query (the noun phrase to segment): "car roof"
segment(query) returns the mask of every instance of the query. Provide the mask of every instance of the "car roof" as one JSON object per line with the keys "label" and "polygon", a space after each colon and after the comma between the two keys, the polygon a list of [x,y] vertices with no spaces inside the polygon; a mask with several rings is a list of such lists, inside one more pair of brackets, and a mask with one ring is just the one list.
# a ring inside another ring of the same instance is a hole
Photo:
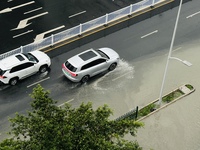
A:
{"label": "car roof", "polygon": [[76,68],[81,66],[87,63],[92,61],[93,60],[97,59],[97,58],[101,56],[93,49],[88,49],[90,50],[87,50],[74,56],[69,59],[68,60],[69,64],[70,62],[75,68],[76,66]]}
{"label": "car roof", "polygon": [[17,65],[21,63],[23,61],[24,62],[25,61],[29,61],[27,59],[23,54],[19,53],[20,54],[16,54],[8,57],[1,60],[0,61],[0,68],[3,70],[8,70],[12,68],[12,67]]}

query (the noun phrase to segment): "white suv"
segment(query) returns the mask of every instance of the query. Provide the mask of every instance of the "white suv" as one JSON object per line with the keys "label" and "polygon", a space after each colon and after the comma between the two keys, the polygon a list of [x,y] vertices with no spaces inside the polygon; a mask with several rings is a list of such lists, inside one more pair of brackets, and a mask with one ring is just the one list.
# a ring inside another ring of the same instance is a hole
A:
{"label": "white suv", "polygon": [[38,72],[38,71],[42,73],[47,71],[51,64],[51,61],[48,55],[43,52],[39,51],[36,50],[29,53],[21,53],[10,56],[2,60],[0,60],[0,82],[4,83],[5,84],[16,85],[18,81],[34,74]]}
{"label": "white suv", "polygon": [[107,70],[110,71],[114,70],[116,67],[118,63],[120,58],[117,52],[110,48],[101,48],[94,50],[95,49],[90,49],[85,51],[70,58],[66,61],[64,62],[62,66],[62,70],[65,76],[70,80],[74,82],[80,82],[80,81],[84,83],[88,81],[90,77],[94,76]]}

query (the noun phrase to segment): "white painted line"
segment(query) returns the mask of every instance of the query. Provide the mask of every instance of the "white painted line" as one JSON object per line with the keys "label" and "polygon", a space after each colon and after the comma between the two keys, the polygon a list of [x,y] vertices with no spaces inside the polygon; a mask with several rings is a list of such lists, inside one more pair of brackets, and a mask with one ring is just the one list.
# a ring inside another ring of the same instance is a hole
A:
{"label": "white painted line", "polygon": [[39,8],[35,9],[34,9],[30,11],[26,12],[24,12],[24,14],[28,14],[42,9],[42,7]]}
{"label": "white painted line", "polygon": [[28,5],[33,4],[31,3],[35,3],[35,1],[30,1],[32,2],[25,3],[21,5],[16,6],[11,8],[12,10],[15,9]]}
{"label": "white painted line", "polygon": [[49,77],[46,78],[32,84],[27,86],[27,88],[28,88],[42,82],[51,78]]}
{"label": "white painted line", "polygon": [[[179,47],[171,51],[174,52],[175,52],[183,48],[181,47]],[[167,55],[168,55],[168,53],[164,54]]]}
{"label": "white painted line", "polygon": [[6,2],[12,2],[14,0],[9,0]]}
{"label": "white painted line", "polygon": [[58,107],[60,107],[66,104],[67,103],[68,103],[74,100],[75,99],[72,99],[64,103],[59,105]]}
{"label": "white painted line", "polygon": [[34,42],[41,41],[44,37],[44,35],[49,33],[60,29],[66,27],[63,25],[61,26],[48,31],[42,33],[37,35],[35,39],[34,38]]}
{"label": "white painted line", "polygon": [[128,72],[116,78],[112,79],[112,81],[118,80],[119,79],[132,72]]}
{"label": "white painted line", "polygon": [[171,51],[173,52],[177,51],[183,48],[181,47],[179,47]]}
{"label": "white painted line", "polygon": [[193,14],[186,17],[187,19],[192,17],[200,13],[200,11],[198,12],[197,12]]}
{"label": "white painted line", "polygon": [[17,27],[18,28],[11,29],[11,31],[14,30],[21,29],[26,27],[32,23],[27,24],[28,21],[35,18],[48,14],[48,12],[45,12],[31,17],[30,18],[26,18],[26,19],[20,21]]}
{"label": "white painted line", "polygon": [[158,30],[156,30],[143,36],[140,38],[144,38],[158,32]]}
{"label": "white painted line", "polygon": [[24,35],[33,31],[34,30],[28,30],[28,31],[14,36],[12,37],[14,38]]}
{"label": "white painted line", "polygon": [[71,18],[84,13],[87,11],[83,11],[78,13],[77,13],[73,15],[69,16],[69,18]]}
{"label": "white painted line", "polygon": [[14,8],[15,9],[28,5],[29,5],[33,3],[35,3],[35,1],[30,1],[32,2],[25,3],[21,5],[16,6],[11,8],[6,8],[0,11],[0,14],[3,13],[11,12]]}

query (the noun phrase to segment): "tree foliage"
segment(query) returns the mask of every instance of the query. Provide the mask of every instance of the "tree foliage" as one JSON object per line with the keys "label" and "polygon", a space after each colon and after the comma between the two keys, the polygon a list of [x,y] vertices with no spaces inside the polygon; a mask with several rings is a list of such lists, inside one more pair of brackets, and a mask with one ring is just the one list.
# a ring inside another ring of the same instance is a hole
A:
{"label": "tree foliage", "polygon": [[10,120],[12,128],[10,132],[12,139],[7,139],[0,143],[0,150],[67,150],[134,150],[140,150],[142,149],[136,141],[130,141],[124,140],[124,136],[129,133],[134,136],[135,136],[138,128],[143,126],[142,122],[138,122],[133,120],[126,120],[126,119],[117,121],[108,119],[112,113],[111,109],[106,105],[105,105],[94,110],[90,102],[86,104],[82,103],[78,108],[72,108],[68,103],[63,107],[56,106],[56,102],[49,97],[49,92],[44,90],[39,84],[33,91],[31,95],[33,101],[31,102],[32,110],[25,115],[19,114],[17,113],[15,117]]}

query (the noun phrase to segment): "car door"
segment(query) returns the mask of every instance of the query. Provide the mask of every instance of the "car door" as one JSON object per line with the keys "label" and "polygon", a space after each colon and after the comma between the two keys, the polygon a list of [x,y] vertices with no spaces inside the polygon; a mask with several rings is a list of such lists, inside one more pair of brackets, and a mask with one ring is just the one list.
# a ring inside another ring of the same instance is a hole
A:
{"label": "car door", "polygon": [[26,77],[36,73],[38,71],[37,68],[36,66],[35,68],[35,63],[33,62],[28,62],[24,64],[23,65],[25,72],[25,76],[23,77]]}
{"label": "car door", "polygon": [[101,59],[98,59],[92,62],[92,67],[90,68],[91,74],[91,76],[97,75],[98,74],[106,70],[107,70],[107,64],[106,59],[105,59],[99,58]]}
{"label": "car door", "polygon": [[24,68],[23,64],[19,64],[21,65],[18,65],[12,68],[9,73],[9,78],[18,77],[19,77],[19,79],[25,78],[23,77],[26,76],[26,70],[24,70]]}

